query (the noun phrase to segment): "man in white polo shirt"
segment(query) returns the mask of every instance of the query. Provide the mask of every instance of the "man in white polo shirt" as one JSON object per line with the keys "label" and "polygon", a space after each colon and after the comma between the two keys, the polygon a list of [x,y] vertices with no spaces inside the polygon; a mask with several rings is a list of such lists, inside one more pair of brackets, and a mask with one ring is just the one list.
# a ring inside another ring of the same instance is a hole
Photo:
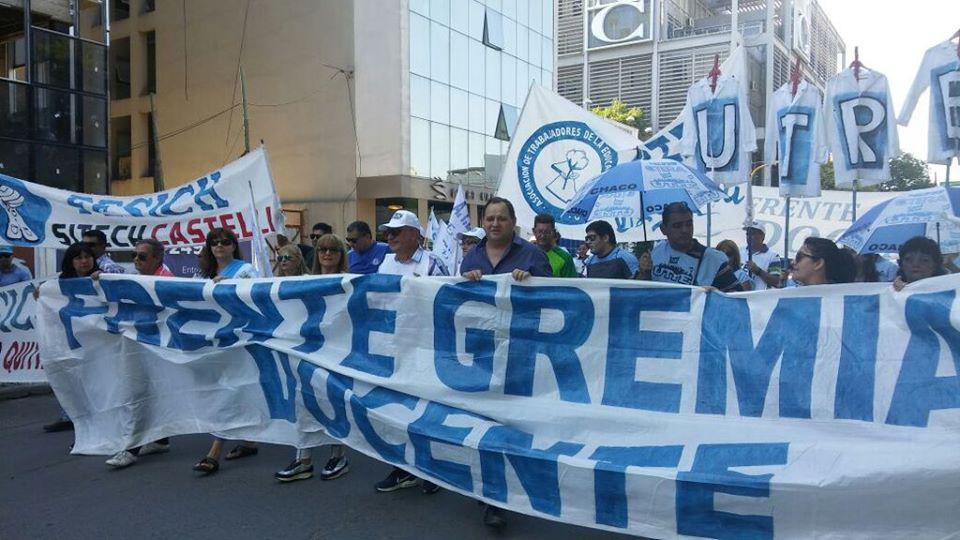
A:
{"label": "man in white polo shirt", "polygon": [[[779,288],[781,284],[782,266],[782,260],[779,255],[772,250],[764,243],[765,233],[758,223],[753,222],[745,228],[747,239],[747,246],[741,249],[741,260],[744,268],[749,274],[754,290],[765,290],[769,288]],[[748,248],[750,253],[748,258]]]}
{"label": "man in white polo shirt", "polygon": [[[422,227],[416,215],[406,209],[395,212],[389,222],[378,227],[379,231],[385,234],[392,253],[386,254],[376,273],[406,276],[449,276],[448,270],[441,260],[431,252],[422,248]],[[377,492],[390,492],[405,488],[417,486],[417,477],[402,469],[395,467],[385,479],[374,485]],[[423,479],[422,490],[424,494],[432,494],[439,491],[439,486]]]}

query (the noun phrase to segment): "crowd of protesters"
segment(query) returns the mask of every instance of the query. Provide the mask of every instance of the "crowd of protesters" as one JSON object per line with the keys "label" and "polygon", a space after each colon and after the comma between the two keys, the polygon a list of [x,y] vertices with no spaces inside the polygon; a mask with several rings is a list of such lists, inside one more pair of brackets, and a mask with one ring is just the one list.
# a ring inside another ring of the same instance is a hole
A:
{"label": "crowd of protesters", "polygon": [[[519,282],[534,277],[646,280],[702,287],[709,291],[733,292],[843,283],[888,281],[898,291],[916,281],[948,273],[953,261],[942,256],[936,241],[923,237],[912,238],[900,248],[898,265],[878,255],[860,256],[828,239],[808,236],[789,264],[765,243],[764,229],[754,223],[745,228],[746,244],[742,249],[731,238],[720,241],[714,249],[695,240],[693,213],[683,202],[665,205],[660,228],[665,238],[654,246],[642,245],[637,254],[618,243],[613,226],[602,220],[587,224],[584,240],[572,254],[559,245],[560,238],[553,215],[541,214],[535,218],[532,243],[517,234],[517,218],[511,201],[494,196],[484,204],[482,226],[457,235],[463,250],[458,269],[450,268],[427,248],[420,221],[414,213],[402,209],[376,229],[387,242],[377,241],[369,224],[359,220],[348,225],[344,238],[334,235],[331,226],[318,222],[309,234],[310,245],[286,244],[278,246],[274,273],[281,278],[311,274],[376,273],[409,276],[459,276],[476,281],[487,275],[510,274]],[[230,229],[217,228],[209,233],[199,256],[199,272],[193,277],[216,281],[257,277],[256,269],[242,259],[237,237]],[[69,246],[63,258],[59,278],[98,277],[102,273],[119,273],[125,270],[107,255],[107,241],[102,231],[87,231],[82,242]],[[137,242],[133,265],[139,275],[173,276],[164,262],[164,248],[156,239]],[[441,488],[398,467],[373,487],[380,493],[418,486],[429,496]],[[132,466],[144,455],[168,452],[170,440],[162,439],[134,448],[122,450],[105,462],[117,469]],[[298,449],[291,464],[274,474],[278,481],[289,482],[311,478],[314,472],[311,449]],[[330,456],[319,473],[322,480],[333,480],[350,472],[344,446],[330,443]],[[5,285],[31,279],[28,271],[12,262],[12,249],[0,245],[0,282]],[[225,440],[213,438],[209,451],[192,468],[205,476],[218,472]],[[227,461],[258,455],[257,443],[240,441],[224,456]],[[483,523],[493,528],[502,528],[506,522],[503,510],[485,505]],[[73,429],[72,422],[62,410],[60,418],[44,427],[47,432]]]}

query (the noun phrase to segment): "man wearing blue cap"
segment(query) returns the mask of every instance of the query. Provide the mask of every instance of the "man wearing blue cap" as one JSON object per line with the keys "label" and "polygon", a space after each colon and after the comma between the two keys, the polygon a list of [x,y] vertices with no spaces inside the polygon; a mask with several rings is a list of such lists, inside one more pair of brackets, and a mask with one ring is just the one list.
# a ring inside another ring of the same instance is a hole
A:
{"label": "man wearing blue cap", "polygon": [[14,264],[12,247],[3,244],[0,248],[0,287],[6,286],[25,281],[28,281],[32,279],[29,271],[25,268],[19,265]]}

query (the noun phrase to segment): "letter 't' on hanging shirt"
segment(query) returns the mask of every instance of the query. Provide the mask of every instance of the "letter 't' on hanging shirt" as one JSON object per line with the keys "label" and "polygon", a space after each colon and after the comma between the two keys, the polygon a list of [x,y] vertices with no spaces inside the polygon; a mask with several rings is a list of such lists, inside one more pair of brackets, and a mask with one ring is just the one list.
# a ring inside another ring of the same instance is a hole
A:
{"label": "letter 't' on hanging shirt", "polygon": [[960,157],[960,60],[957,55],[957,46],[949,40],[938,44],[927,50],[900,113],[898,123],[905,126],[909,123],[919,98],[928,87],[931,89],[929,115],[928,146],[928,163],[947,164],[952,157]]}
{"label": "letter 't' on hanging shirt", "polygon": [[894,111],[887,78],[883,74],[861,67],[859,82],[855,77],[853,69],[848,68],[830,79],[827,83],[824,111],[827,133],[835,170],[835,179],[837,186],[848,187],[857,179],[860,186],[870,186],[890,180],[889,160],[899,155],[899,144]]}
{"label": "letter 't' on hanging shirt", "polygon": [[822,111],[822,96],[819,90],[805,81],[798,83],[796,95],[791,94],[792,84],[788,82],[777,90],[768,104],[765,144],[765,162],[770,163],[778,161],[779,190],[781,196],[802,197],[819,197],[821,188],[820,165],[827,163],[828,151]]}
{"label": "letter 't' on hanging shirt", "polygon": [[681,139],[681,149],[686,164],[704,173],[712,173],[714,182],[728,184],[739,184],[747,181],[752,167],[751,153],[757,149],[756,130],[749,111],[749,100],[744,86],[745,82],[731,76],[722,76],[717,79],[716,92],[711,92],[709,79],[705,78],[692,85],[687,93],[687,100],[681,117],[683,121],[683,135]]}

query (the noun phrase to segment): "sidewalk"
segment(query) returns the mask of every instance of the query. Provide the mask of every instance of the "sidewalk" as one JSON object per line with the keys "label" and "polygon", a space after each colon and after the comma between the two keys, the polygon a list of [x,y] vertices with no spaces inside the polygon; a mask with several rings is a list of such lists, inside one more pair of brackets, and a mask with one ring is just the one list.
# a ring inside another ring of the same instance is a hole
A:
{"label": "sidewalk", "polygon": [[0,401],[15,399],[36,395],[42,395],[51,393],[52,391],[48,383],[0,383]]}

